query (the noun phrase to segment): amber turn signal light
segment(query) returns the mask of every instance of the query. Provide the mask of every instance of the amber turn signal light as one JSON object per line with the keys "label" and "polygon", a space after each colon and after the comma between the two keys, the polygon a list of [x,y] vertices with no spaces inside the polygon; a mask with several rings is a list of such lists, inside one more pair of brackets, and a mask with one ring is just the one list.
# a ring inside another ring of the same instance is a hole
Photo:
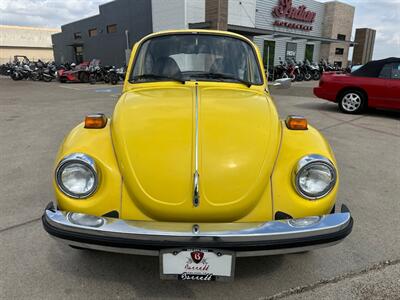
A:
{"label": "amber turn signal light", "polygon": [[85,117],[85,128],[92,129],[100,129],[105,127],[107,123],[107,119],[105,115],[100,113],[99,114],[95,114],[89,115]]}
{"label": "amber turn signal light", "polygon": [[286,120],[286,125],[288,129],[295,130],[307,130],[308,128],[308,123],[306,118],[302,116],[298,116],[290,115],[292,116],[288,116]]}

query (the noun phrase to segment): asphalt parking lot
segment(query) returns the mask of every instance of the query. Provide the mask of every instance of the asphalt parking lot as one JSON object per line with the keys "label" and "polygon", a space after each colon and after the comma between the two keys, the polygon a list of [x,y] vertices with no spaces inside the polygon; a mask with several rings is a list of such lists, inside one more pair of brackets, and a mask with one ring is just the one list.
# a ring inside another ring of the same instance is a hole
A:
{"label": "asphalt parking lot", "polygon": [[399,299],[400,287],[400,112],[371,111],[359,116],[340,114],[336,105],[313,97],[311,88],[316,83],[298,83],[288,90],[272,90],[280,115],[299,114],[306,116],[311,124],[321,130],[332,145],[340,167],[341,179],[339,203],[347,203],[356,222],[352,233],[343,243],[333,247],[300,254],[237,259],[235,281],[227,283],[159,281],[158,258],[82,251],[60,246],[43,231],[40,219],[43,209],[53,196],[51,181],[55,154],[65,134],[89,113],[102,112],[110,115],[117,100],[121,87],[106,85],[66,84],[25,81],[15,82],[1,76],[0,83],[0,299],[7,299],[114,299],[156,299],[160,298],[243,299]]}

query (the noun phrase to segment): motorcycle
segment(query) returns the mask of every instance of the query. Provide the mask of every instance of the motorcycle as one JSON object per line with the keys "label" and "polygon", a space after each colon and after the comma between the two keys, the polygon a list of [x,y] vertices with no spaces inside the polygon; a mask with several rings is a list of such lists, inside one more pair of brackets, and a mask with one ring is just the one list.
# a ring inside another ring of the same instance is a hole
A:
{"label": "motorcycle", "polygon": [[11,78],[16,81],[26,79],[33,79],[32,76],[33,71],[32,70],[28,64],[23,63],[21,64],[16,64],[13,68],[11,72]]}
{"label": "motorcycle", "polygon": [[110,81],[111,85],[116,85],[121,79],[122,81],[125,79],[126,71],[126,67],[116,68],[113,66],[112,68],[108,70],[108,74]]}
{"label": "motorcycle", "polygon": [[104,68],[100,66],[100,60],[96,59],[93,59],[90,63],[87,69],[87,71],[89,75],[89,83],[91,84],[95,84],[95,83],[100,81],[104,81],[105,73],[105,72]]}
{"label": "motorcycle", "polygon": [[288,77],[291,78],[292,82],[298,81],[302,81],[304,80],[304,76],[300,71],[299,67],[293,59],[292,60],[288,60],[287,62],[288,68],[287,66]]}

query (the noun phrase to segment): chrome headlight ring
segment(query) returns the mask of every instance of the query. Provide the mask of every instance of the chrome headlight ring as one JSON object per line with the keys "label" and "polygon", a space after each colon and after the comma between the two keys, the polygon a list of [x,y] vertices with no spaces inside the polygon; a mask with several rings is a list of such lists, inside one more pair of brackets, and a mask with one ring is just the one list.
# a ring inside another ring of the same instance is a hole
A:
{"label": "chrome headlight ring", "polygon": [[[58,187],[63,193],[72,198],[79,199],[83,199],[88,197],[92,195],[97,189],[99,180],[96,165],[94,160],[89,156],[83,153],[72,153],[61,160],[56,169],[55,174],[55,179]],[[91,186],[86,192],[80,193],[76,193],[67,188],[63,182],[62,177],[63,171],[68,167],[72,165],[81,166],[86,169],[86,171],[90,172],[93,177],[93,181]]]}
{"label": "chrome headlight ring", "polygon": [[[313,154],[302,157],[298,162],[295,168],[294,173],[294,185],[297,192],[303,197],[309,200],[316,200],[320,199],[324,197],[330,193],[334,187],[337,181],[337,172],[335,167],[333,163],[327,158],[323,156],[317,154]],[[312,193],[303,189],[300,183],[300,178],[304,173],[308,171],[313,170],[313,166],[315,168],[321,168],[326,169],[323,171],[329,171],[330,178],[325,187],[320,192]]]}

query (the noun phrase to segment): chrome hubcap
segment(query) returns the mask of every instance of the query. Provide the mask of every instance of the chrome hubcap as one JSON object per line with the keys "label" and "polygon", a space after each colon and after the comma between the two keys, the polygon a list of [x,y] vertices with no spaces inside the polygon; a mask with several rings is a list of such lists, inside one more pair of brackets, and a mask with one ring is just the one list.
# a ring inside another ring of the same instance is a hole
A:
{"label": "chrome hubcap", "polygon": [[352,112],[357,110],[361,105],[361,98],[358,94],[352,93],[347,93],[343,98],[342,103],[342,107],[347,111]]}

